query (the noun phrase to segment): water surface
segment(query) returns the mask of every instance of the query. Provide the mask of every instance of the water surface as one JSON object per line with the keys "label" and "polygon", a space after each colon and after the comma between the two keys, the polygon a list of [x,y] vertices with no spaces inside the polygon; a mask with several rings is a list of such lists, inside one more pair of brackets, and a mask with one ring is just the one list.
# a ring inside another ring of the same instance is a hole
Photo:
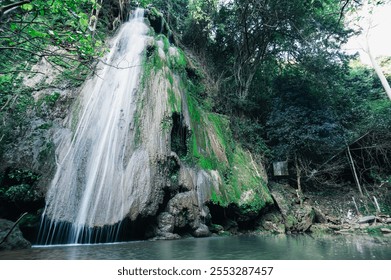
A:
{"label": "water surface", "polygon": [[34,247],[30,249],[13,251],[0,252],[0,259],[24,259],[28,260],[37,259],[45,260],[50,259],[65,260],[69,259],[76,260],[86,259],[90,260],[105,259],[170,260],[174,259],[183,260],[199,259],[206,260],[211,259],[216,260],[235,259],[270,260],[375,260],[391,260],[391,238],[385,239],[378,239],[360,236],[328,236],[317,239],[307,235],[288,236],[284,235],[274,236],[243,236],[200,238],[193,238],[169,241],[165,240],[157,241],[141,241],[111,244]]}

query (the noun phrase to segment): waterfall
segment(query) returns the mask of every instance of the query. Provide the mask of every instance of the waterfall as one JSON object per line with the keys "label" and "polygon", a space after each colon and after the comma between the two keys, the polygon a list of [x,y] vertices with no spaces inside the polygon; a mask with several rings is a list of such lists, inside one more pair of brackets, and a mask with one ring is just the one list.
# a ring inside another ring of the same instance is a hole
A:
{"label": "waterfall", "polygon": [[82,90],[80,102],[72,116],[71,125],[67,133],[60,134],[61,142],[56,150],[57,162],[57,170],[47,194],[38,243],[43,244],[115,242],[121,229],[121,223],[134,205],[139,204],[142,199],[135,191],[136,188],[147,188],[149,183],[149,159],[146,151],[135,147],[134,140],[134,126],[137,95],[142,59],[148,28],[144,23],[143,10],[137,9],[133,15],[132,19],[123,25],[114,40],[112,48],[92,79],[86,82]]}

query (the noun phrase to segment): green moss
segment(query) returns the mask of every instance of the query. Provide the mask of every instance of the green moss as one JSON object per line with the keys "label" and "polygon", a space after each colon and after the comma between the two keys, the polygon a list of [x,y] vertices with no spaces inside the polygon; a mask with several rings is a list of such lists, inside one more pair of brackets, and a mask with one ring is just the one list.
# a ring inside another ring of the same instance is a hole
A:
{"label": "green moss", "polygon": [[[236,204],[243,214],[249,213],[256,214],[267,205],[273,203],[265,182],[259,174],[257,168],[250,155],[234,142],[229,125],[229,121],[225,116],[209,112],[208,107],[205,102],[205,86],[200,79],[189,79],[184,70],[187,66],[187,60],[183,51],[178,50],[178,55],[167,56],[166,60],[160,59],[157,47],[150,57],[145,59],[144,74],[142,80],[143,88],[148,85],[151,75],[164,68],[164,75],[170,85],[167,91],[169,105],[172,113],[181,112],[183,103],[175,87],[180,86],[179,90],[183,90],[186,95],[187,110],[190,118],[190,131],[187,140],[187,153],[184,153],[182,160],[186,161],[188,165],[194,165],[205,170],[217,170],[223,180],[218,192],[212,187],[211,201],[224,207],[230,204]],[[164,44],[164,50],[167,55],[170,45],[165,35],[159,35],[156,40],[162,40]],[[171,120],[163,120],[162,129],[172,129],[172,124]],[[174,74],[183,78],[178,82],[174,81]],[[134,118],[136,124],[138,119]]]}
{"label": "green moss", "polygon": [[179,49],[177,49],[178,54],[176,55],[170,55],[169,58],[169,66],[173,71],[182,72],[184,71],[187,65],[187,62],[186,57],[183,51]]}
{"label": "green moss", "polygon": [[168,53],[170,47],[170,43],[167,37],[163,34],[159,34],[157,37],[157,40],[162,40],[163,42],[163,49],[166,54]]}
{"label": "green moss", "polygon": [[263,209],[266,206],[273,203],[272,199],[265,182],[260,175],[257,174],[256,168],[249,154],[242,149],[238,144],[233,153],[232,161],[230,164],[230,171],[227,176],[225,184],[221,189],[221,194],[212,196],[212,202],[224,206],[234,203],[238,205],[243,213],[256,213]]}
{"label": "green moss", "polygon": [[173,76],[171,72],[166,72],[166,77],[168,80],[171,86],[175,85],[174,84],[174,81]]}
{"label": "green moss", "polygon": [[383,234],[381,230],[381,228],[386,228],[391,230],[391,226],[371,226],[366,229],[366,230],[369,235],[374,236],[378,236],[376,237],[383,236]]}
{"label": "green moss", "polygon": [[298,224],[298,222],[296,218],[292,215],[288,215],[285,220],[285,224],[287,229],[291,229],[292,228],[296,225]]}
{"label": "green moss", "polygon": [[150,16],[154,18],[163,18],[163,14],[156,9],[155,7],[151,7],[149,10],[150,12]]}

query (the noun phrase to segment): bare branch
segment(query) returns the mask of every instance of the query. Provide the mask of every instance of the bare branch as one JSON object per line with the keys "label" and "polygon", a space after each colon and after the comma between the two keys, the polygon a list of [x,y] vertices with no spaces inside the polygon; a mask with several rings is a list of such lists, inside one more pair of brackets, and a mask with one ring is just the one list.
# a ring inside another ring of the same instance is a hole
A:
{"label": "bare branch", "polygon": [[19,7],[25,4],[27,4],[31,2],[31,0],[24,0],[26,1],[22,1],[14,3],[0,7],[0,19],[1,19],[3,15],[7,14],[9,12],[13,9],[17,7]]}

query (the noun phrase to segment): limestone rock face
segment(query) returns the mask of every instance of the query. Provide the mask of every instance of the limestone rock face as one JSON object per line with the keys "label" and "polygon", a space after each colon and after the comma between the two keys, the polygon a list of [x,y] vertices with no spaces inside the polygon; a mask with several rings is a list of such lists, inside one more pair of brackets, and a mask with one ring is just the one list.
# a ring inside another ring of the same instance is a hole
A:
{"label": "limestone rock face", "polygon": [[199,211],[197,200],[196,193],[192,191],[180,193],[175,196],[168,202],[167,209],[169,213],[175,217],[175,227],[184,228],[188,225],[193,229],[197,229],[200,226]]}
{"label": "limestone rock face", "polygon": [[171,214],[167,212],[161,212],[157,218],[158,224],[158,228],[160,232],[167,233],[173,233],[175,224],[175,217]]}
{"label": "limestone rock face", "polygon": [[[2,244],[0,244],[0,250],[21,249],[30,248],[31,246],[30,242],[23,238],[23,236],[19,228],[20,227],[15,227],[12,232]],[[0,219],[0,242],[2,242],[5,237],[8,233],[9,231],[12,227],[14,223],[8,220],[2,219]]]}

